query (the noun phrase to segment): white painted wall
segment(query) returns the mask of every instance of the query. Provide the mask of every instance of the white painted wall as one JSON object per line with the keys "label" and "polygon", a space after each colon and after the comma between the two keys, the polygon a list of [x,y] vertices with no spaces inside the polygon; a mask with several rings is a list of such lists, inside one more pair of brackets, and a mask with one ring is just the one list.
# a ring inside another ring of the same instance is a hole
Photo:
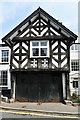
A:
{"label": "white painted wall", "polygon": [[[69,79],[70,79],[69,84],[70,84],[70,94],[72,96],[73,93],[76,93],[77,95],[80,95],[80,71],[71,71],[71,60],[77,60],[80,59],[80,47],[79,48],[78,50],[72,50],[70,49],[70,76]],[[73,82],[75,78],[78,79],[78,88],[73,88]],[[76,43],[78,43],[78,40],[76,40]],[[80,46],[80,45],[79,46]]]}
{"label": "white painted wall", "polygon": [[[11,84],[10,71],[9,72],[10,66],[10,49],[9,48],[5,46],[6,47],[1,47],[0,45],[0,71],[5,70],[9,71],[8,72],[8,77],[7,86],[1,86],[0,84],[0,87],[8,87],[8,89],[11,89]],[[8,64],[2,64],[1,61],[1,50],[9,50],[9,60]]]}

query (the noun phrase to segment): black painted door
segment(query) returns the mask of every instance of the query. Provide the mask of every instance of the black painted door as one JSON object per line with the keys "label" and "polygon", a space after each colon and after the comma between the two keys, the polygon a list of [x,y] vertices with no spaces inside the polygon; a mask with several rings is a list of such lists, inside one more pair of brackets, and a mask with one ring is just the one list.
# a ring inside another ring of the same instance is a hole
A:
{"label": "black painted door", "polygon": [[61,75],[58,74],[58,75],[52,73],[48,73],[42,72],[43,73],[35,72],[31,72],[33,73],[28,72],[26,73],[18,73],[16,77],[17,78],[16,81],[16,99],[20,100],[21,101],[60,101],[62,98],[62,88]]}

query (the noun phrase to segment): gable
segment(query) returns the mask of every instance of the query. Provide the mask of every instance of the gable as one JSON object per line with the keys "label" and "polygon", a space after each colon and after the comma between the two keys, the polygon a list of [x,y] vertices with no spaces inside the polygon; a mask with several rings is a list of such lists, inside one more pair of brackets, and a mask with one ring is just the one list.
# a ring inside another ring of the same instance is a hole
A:
{"label": "gable", "polygon": [[71,31],[67,28],[61,23],[55,19],[47,13],[42,9],[40,7],[35,11],[28,17],[15,28],[4,37],[3,36],[2,41],[6,43],[9,47],[10,46],[12,45],[14,41],[23,40],[27,40],[25,39],[32,40],[30,39],[34,40],[35,38],[38,39],[54,39],[52,40],[60,39],[67,40],[69,45],[71,45],[73,41],[74,42],[77,38],[77,36]]}
{"label": "gable", "polygon": [[[71,31],[67,28],[61,23],[55,19],[43,10],[40,8],[39,8],[35,11],[28,17],[15,28],[5,36],[2,40],[4,42],[11,48],[11,53],[10,70],[15,71],[15,70],[19,71],[24,70],[36,70],[34,69],[41,70],[49,70],[47,69],[58,71],[68,71],[69,73],[69,66],[70,46],[77,38],[77,36]],[[39,43],[38,47],[34,47],[33,42],[37,42]],[[46,41],[46,46],[42,45],[44,46],[40,45],[45,41]]]}

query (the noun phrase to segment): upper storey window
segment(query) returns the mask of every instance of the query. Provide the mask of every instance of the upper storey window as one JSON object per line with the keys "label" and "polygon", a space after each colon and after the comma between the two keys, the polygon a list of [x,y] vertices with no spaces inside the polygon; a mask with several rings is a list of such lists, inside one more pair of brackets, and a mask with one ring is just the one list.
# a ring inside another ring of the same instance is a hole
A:
{"label": "upper storey window", "polygon": [[8,75],[8,71],[0,71],[0,85],[6,86],[7,85]]}
{"label": "upper storey window", "polygon": [[36,57],[34,58],[41,57],[49,57],[49,41],[31,41],[30,44],[30,57]]}
{"label": "upper storey window", "polygon": [[74,44],[70,47],[72,48],[70,49],[74,51],[75,49],[75,51],[78,50],[79,48],[78,44]]}
{"label": "upper storey window", "polygon": [[79,60],[72,60],[71,63],[71,70],[74,71],[79,71]]}
{"label": "upper storey window", "polygon": [[2,55],[1,60],[3,62],[8,62],[9,60],[9,50],[2,50],[1,57]]}

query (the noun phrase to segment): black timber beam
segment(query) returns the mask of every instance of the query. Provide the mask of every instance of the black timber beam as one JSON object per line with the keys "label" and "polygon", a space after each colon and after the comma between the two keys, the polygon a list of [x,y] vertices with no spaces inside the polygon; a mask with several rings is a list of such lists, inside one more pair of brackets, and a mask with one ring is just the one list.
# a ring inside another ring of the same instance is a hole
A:
{"label": "black timber beam", "polygon": [[45,69],[41,69],[37,68],[39,69],[35,68],[35,69],[30,68],[26,69],[22,68],[17,68],[13,69],[10,69],[10,72],[22,72],[26,71],[24,72],[31,71],[29,72],[33,71],[31,72],[36,71],[37,72],[38,71],[42,72],[40,71],[45,71],[48,72],[46,71],[52,72],[50,71],[54,72],[52,71],[57,72],[64,72],[69,73],[69,70],[67,68],[66,71],[63,67],[63,69],[50,69],[52,68]]}
{"label": "black timber beam", "polygon": [[42,36],[30,37],[32,36],[28,37],[14,37],[12,41],[15,42],[21,42],[31,40],[65,40],[65,37],[61,36],[57,36],[56,35],[52,36]]}

